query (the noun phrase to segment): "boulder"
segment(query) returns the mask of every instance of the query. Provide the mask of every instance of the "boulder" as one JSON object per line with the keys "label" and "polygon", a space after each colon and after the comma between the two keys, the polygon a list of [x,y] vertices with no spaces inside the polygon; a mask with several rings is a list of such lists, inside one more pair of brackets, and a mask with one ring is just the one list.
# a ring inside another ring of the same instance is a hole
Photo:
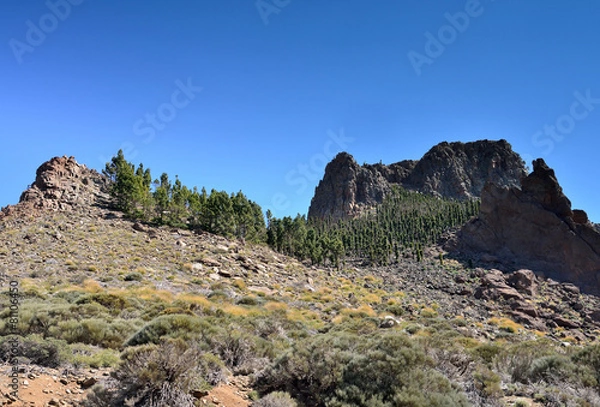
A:
{"label": "boulder", "polygon": [[523,270],[518,270],[509,275],[508,282],[511,286],[515,288],[519,291],[531,296],[535,295],[537,291],[537,284],[535,275],[532,270],[521,269]]}

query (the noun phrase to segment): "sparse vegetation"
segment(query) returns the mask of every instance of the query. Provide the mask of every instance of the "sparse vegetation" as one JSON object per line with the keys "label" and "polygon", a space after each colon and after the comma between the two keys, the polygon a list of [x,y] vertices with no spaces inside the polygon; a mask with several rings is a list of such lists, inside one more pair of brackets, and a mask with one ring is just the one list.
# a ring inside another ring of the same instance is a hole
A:
{"label": "sparse vegetation", "polygon": [[[164,177],[126,208],[129,217],[148,222],[141,225],[105,208],[94,214],[47,213],[16,228],[7,229],[0,256],[20,282],[21,294],[18,327],[19,351],[23,362],[64,369],[110,368],[112,377],[94,388],[86,402],[88,406],[149,405],[193,405],[192,390],[201,395],[219,383],[243,375],[257,407],[324,406],[500,406],[515,395],[547,405],[600,405],[600,347],[590,340],[600,332],[584,317],[600,305],[597,299],[580,293],[555,295],[557,289],[541,284],[538,295],[527,298],[536,313],[560,313],[581,325],[576,330],[565,326],[532,326],[514,315],[515,304],[501,299],[479,299],[474,295],[487,271],[472,264],[464,265],[429,246],[446,227],[462,222],[477,210],[477,202],[459,203],[399,191],[387,205],[362,218],[340,223],[312,223],[300,218],[269,219],[254,241],[230,218],[208,220],[213,215],[192,212],[191,200],[203,197]],[[0,359],[6,363],[10,345],[10,296],[4,291],[0,297]],[[259,215],[241,196],[216,193],[215,202],[240,213]],[[188,196],[184,211],[175,209],[181,194]],[[37,244],[23,244],[23,235],[35,235]],[[202,231],[219,230],[234,240]],[[582,303],[581,314],[569,307]]]}

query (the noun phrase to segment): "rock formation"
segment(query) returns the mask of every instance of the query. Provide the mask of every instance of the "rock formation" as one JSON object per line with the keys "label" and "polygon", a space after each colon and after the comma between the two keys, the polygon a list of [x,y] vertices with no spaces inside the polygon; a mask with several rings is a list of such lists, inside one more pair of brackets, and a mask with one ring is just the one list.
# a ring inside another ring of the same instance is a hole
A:
{"label": "rock formation", "polygon": [[554,173],[541,158],[533,161],[533,172],[522,180],[521,188],[501,186],[488,182],[482,192],[480,215],[466,224],[458,233],[454,241],[449,242],[448,248],[473,257],[497,261],[508,267],[527,268],[556,280],[572,282],[588,293],[600,294],[600,234],[582,210],[572,210],[570,201],[563,193]]}
{"label": "rock formation", "polygon": [[32,215],[38,210],[67,210],[79,205],[86,206],[108,201],[108,179],[96,171],[88,169],[85,165],[78,164],[74,157],[54,157],[43,164],[37,169],[35,181],[27,190],[23,192],[17,205],[10,205],[0,210],[0,218],[13,214]]}
{"label": "rock formation", "polygon": [[327,165],[324,176],[316,189],[308,214],[309,218],[334,219],[353,217],[381,202],[394,185],[429,194],[463,200],[479,197],[485,184],[489,180],[501,185],[518,186],[522,177],[527,176],[523,162],[517,153],[513,152],[509,143],[504,140],[494,141],[483,140],[469,143],[456,142],[452,143],[443,142],[435,146],[418,161],[407,160],[392,164],[358,165],[352,156],[346,153],[341,153]]}

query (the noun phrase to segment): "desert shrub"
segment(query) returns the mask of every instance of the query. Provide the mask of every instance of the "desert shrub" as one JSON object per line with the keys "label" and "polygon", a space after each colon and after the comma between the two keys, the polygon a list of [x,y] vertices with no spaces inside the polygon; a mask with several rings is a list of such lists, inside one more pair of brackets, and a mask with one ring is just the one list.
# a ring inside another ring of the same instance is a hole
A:
{"label": "desert shrub", "polygon": [[253,404],[254,407],[297,407],[297,403],[288,393],[282,392],[274,392],[267,395],[254,403]]}
{"label": "desert shrub", "polygon": [[141,273],[137,272],[133,272],[126,275],[125,274],[124,281],[130,282],[133,281],[138,281],[138,282],[143,280],[143,276]]}
{"label": "desert shrub", "polygon": [[257,378],[257,387],[261,392],[277,391],[286,391],[306,405],[339,407],[346,406],[411,406],[418,407],[432,406],[447,407],[467,405],[467,400],[453,388],[449,381],[433,369],[433,364],[419,345],[406,336],[393,333],[383,335],[378,333],[367,336],[360,336],[344,332],[334,332],[326,334],[317,335],[295,343],[291,349],[275,361],[262,377]]}
{"label": "desert shrub", "polygon": [[573,366],[571,361],[568,357],[561,355],[557,355],[555,354],[541,357],[534,360],[531,365],[527,375],[528,379],[532,382],[544,381],[548,383],[553,383],[561,381],[565,378],[570,376],[573,370]]}
{"label": "desert shrub", "polygon": [[260,304],[265,301],[256,296],[250,295],[243,297],[239,299],[237,303],[241,305],[254,306],[260,305]]}
{"label": "desert shrub", "polygon": [[120,361],[119,353],[112,349],[104,349],[82,344],[74,344],[69,346],[70,354],[68,358],[68,362],[77,367],[90,367],[94,368],[111,367],[116,367]]}
{"label": "desert shrub", "polygon": [[205,325],[207,324],[197,317],[183,314],[171,314],[157,317],[147,324],[126,341],[125,346],[136,346],[151,343],[158,344],[162,337],[167,335],[172,338],[178,338],[189,339],[200,332]]}
{"label": "desert shrub", "polygon": [[65,340],[69,343],[81,343],[101,346],[107,348],[117,349],[121,347],[126,338],[130,337],[134,333],[137,325],[130,320],[116,319],[110,322],[104,319],[93,318],[78,321],[72,320],[61,322],[51,330],[54,336]]}
{"label": "desert shrub", "polygon": [[513,382],[527,383],[529,380],[530,368],[534,360],[546,356],[555,354],[554,346],[552,342],[545,338],[534,341],[529,341],[513,344],[502,349],[493,360],[494,370],[498,372],[502,372],[508,374]]}
{"label": "desert shrub", "polygon": [[588,374],[582,374],[581,377],[583,383],[588,386],[593,387],[598,387],[600,384],[600,347],[599,343],[594,345],[590,345],[580,350],[572,355],[572,360],[579,366],[588,368]]}
{"label": "desert shrub", "polygon": [[55,298],[63,299],[69,303],[76,303],[77,300],[83,296],[85,296],[86,295],[78,291],[60,291],[54,295],[54,299]]}
{"label": "desert shrub", "polygon": [[233,369],[240,367],[250,359],[255,356],[253,340],[250,336],[236,329],[232,329],[218,334],[210,338],[210,342],[215,353],[218,354],[227,366]]}
{"label": "desert shrub", "polygon": [[146,345],[126,350],[122,355],[122,363],[113,375],[116,381],[112,390],[95,388],[88,400],[88,405],[107,406],[120,406],[129,405],[153,407],[155,406],[190,407],[194,406],[193,397],[188,393],[202,380],[197,376],[196,365],[196,359],[200,357],[195,348],[190,348],[181,341],[167,341],[157,345]]}
{"label": "desert shrub", "polygon": [[159,344],[144,345],[127,349],[122,355],[122,363],[112,376],[114,380],[109,382],[104,388],[97,386],[86,399],[85,405],[91,407],[114,407],[126,405],[132,405],[142,407],[194,407],[194,399],[190,394],[190,390],[205,389],[209,387],[208,379],[222,376],[222,366],[217,359],[200,351],[198,347],[190,346],[180,339],[168,339]]}
{"label": "desert shrub", "polygon": [[494,359],[500,352],[502,348],[500,346],[490,343],[485,343],[472,349],[472,354],[477,357],[482,359],[486,364],[490,365]]}
{"label": "desert shrub", "polygon": [[490,397],[499,397],[502,393],[501,386],[501,378],[495,373],[489,369],[485,367],[480,367],[473,375],[474,383],[477,390],[481,392],[481,394],[487,398]]}
{"label": "desert shrub", "polygon": [[[56,368],[66,361],[68,352],[67,349],[67,344],[63,341],[52,339],[43,339],[38,336],[33,336],[25,338],[18,336],[0,338],[0,360],[3,362],[8,362],[12,356],[17,356],[20,363],[29,363],[52,368]],[[17,346],[13,346],[10,340],[17,340]],[[16,348],[16,354],[10,351]]]}
{"label": "desert shrub", "polygon": [[83,407],[113,407],[112,399],[115,397],[115,391],[116,385],[108,386],[104,386],[99,384],[95,384],[82,403]]}
{"label": "desert shrub", "polygon": [[91,302],[97,303],[101,305],[108,310],[109,310],[112,315],[117,315],[123,310],[130,306],[131,304],[129,300],[120,296],[114,294],[104,293],[93,293],[95,294],[90,294],[80,297],[74,303],[79,305],[93,303]]}

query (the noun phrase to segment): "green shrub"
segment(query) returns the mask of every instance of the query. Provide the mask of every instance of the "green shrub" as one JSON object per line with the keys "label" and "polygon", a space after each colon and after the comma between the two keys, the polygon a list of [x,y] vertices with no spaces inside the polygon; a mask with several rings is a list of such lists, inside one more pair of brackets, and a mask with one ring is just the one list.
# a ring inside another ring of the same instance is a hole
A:
{"label": "green shrub", "polygon": [[163,336],[168,336],[172,338],[178,338],[189,339],[200,332],[207,325],[200,318],[193,316],[182,314],[171,314],[169,315],[163,315],[156,318],[151,321],[128,340],[126,341],[125,346],[134,346],[152,343],[156,344],[160,342]]}
{"label": "green shrub", "polygon": [[162,342],[158,345],[144,345],[126,350],[122,355],[122,363],[113,375],[113,381],[108,382],[106,387],[96,386],[83,404],[90,407],[114,407],[127,405],[160,407],[194,407],[194,399],[190,394],[191,390],[206,389],[210,387],[209,380],[216,377],[223,377],[222,364],[213,356],[202,353],[198,347],[191,347],[180,339],[176,340],[169,339]]}
{"label": "green shrub", "polygon": [[[0,360],[5,363],[10,361],[10,357],[15,354],[10,351],[16,348],[16,355],[19,358],[19,363],[29,363],[46,367],[56,368],[66,361],[68,352],[67,348],[67,344],[63,341],[52,339],[43,339],[37,336],[33,336],[25,338],[17,336],[0,338]],[[15,348],[12,343],[17,343]],[[10,342],[15,340],[17,342]]]}
{"label": "green shrub", "polygon": [[486,364],[490,365],[494,359],[500,352],[503,349],[497,345],[490,343],[486,343],[472,349],[473,355],[482,359]]}
{"label": "green shrub", "polygon": [[119,353],[111,349],[101,349],[92,346],[81,344],[69,345],[70,351],[70,355],[67,360],[72,364],[77,367],[83,366],[84,367],[98,368],[109,367],[116,367],[120,361]]}
{"label": "green shrub", "polygon": [[528,373],[529,380],[533,382],[544,381],[548,383],[554,383],[562,381],[566,378],[573,376],[574,366],[572,362],[568,357],[561,355],[550,355],[538,358],[533,361]]}
{"label": "green shrub", "polygon": [[81,343],[100,346],[107,348],[116,349],[120,348],[126,339],[132,335],[135,331],[137,324],[130,320],[116,319],[109,322],[104,319],[94,318],[90,318],[79,321],[71,320],[61,322],[55,327],[51,329],[52,336],[66,340],[69,343]]}
{"label": "green shrub", "polygon": [[430,406],[443,407],[468,406],[466,398],[455,390],[447,379],[434,370],[432,361],[426,356],[424,350],[407,336],[395,333],[383,334],[379,332],[366,336],[360,336],[344,332],[333,332],[328,334],[318,335],[296,342],[291,349],[275,361],[271,367],[257,381],[257,388],[264,393],[272,391],[286,391],[305,405],[338,407],[355,406],[406,406],[423,407]]}
{"label": "green shrub", "polygon": [[126,275],[125,274],[124,281],[130,282],[133,281],[138,281],[138,282],[143,280],[143,276],[141,273],[137,272],[133,272]]}
{"label": "green shrub", "polygon": [[288,393],[282,392],[273,392],[253,403],[253,407],[297,407],[297,403],[291,397]]}
{"label": "green shrub", "polygon": [[488,368],[482,367],[473,374],[475,386],[485,397],[499,397],[502,393],[501,386],[501,378],[495,373]]}
{"label": "green shrub", "polygon": [[122,297],[113,294],[105,293],[96,293],[92,294],[86,295],[77,299],[75,303],[79,305],[92,303],[93,302],[101,305],[105,308],[110,311],[112,315],[117,315],[123,310],[130,306],[131,304],[128,300]]}

